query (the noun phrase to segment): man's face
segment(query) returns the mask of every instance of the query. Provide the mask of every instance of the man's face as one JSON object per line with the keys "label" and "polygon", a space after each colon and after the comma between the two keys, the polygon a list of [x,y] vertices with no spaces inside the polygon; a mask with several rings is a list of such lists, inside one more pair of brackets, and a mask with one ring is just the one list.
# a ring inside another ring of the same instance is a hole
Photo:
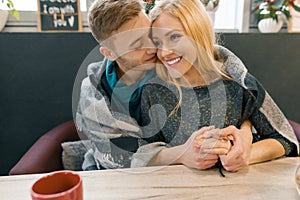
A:
{"label": "man's face", "polygon": [[124,73],[128,72],[129,70],[132,71],[144,73],[144,72],[154,68],[156,60],[156,48],[149,37],[150,26],[150,22],[144,13],[140,12],[139,16],[132,19],[121,26],[118,30],[113,33],[112,39],[114,47],[113,52],[120,69]]}

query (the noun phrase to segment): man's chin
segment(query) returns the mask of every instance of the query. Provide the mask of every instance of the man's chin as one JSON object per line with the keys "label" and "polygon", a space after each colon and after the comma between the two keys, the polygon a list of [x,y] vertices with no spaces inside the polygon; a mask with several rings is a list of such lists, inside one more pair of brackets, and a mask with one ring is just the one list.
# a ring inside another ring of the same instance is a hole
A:
{"label": "man's chin", "polygon": [[155,63],[150,63],[152,64],[145,64],[137,67],[132,70],[141,71],[147,71],[151,70],[155,68]]}

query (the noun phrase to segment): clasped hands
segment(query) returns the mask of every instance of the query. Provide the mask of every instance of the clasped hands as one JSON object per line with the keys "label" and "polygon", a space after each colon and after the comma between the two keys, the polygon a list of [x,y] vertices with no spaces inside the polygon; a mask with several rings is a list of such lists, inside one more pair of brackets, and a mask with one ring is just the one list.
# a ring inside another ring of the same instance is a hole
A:
{"label": "clasped hands", "polygon": [[234,126],[229,126],[222,129],[218,129],[212,126],[207,126],[209,127],[204,127],[194,132],[184,145],[185,152],[181,155],[181,163],[189,167],[198,169],[202,170],[207,169],[213,167],[217,162],[219,158],[225,170],[233,172],[237,171],[243,168],[249,164],[252,142],[252,136],[251,129],[248,127],[239,129]]}

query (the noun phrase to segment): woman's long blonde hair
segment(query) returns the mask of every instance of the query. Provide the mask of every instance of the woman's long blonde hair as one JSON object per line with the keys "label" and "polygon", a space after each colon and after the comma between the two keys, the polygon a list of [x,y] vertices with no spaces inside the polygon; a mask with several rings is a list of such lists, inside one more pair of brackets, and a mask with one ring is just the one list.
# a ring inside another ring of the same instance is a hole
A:
{"label": "woman's long blonde hair", "polygon": [[[197,57],[196,66],[194,66],[202,76],[211,72],[213,72],[217,75],[228,78],[231,78],[223,72],[217,64],[216,59],[219,55],[219,54],[214,47],[216,43],[216,38],[211,20],[206,11],[200,0],[160,0],[162,1],[157,1],[157,5],[151,10],[150,15],[150,19],[153,23],[161,14],[166,12],[171,15],[179,19],[183,26],[185,30],[187,35],[193,42]],[[157,74],[164,80],[168,82],[174,83],[178,89],[180,97],[179,102],[174,110],[176,111],[179,107],[182,101],[182,92],[177,80],[168,75],[167,68],[161,65],[157,65]]]}

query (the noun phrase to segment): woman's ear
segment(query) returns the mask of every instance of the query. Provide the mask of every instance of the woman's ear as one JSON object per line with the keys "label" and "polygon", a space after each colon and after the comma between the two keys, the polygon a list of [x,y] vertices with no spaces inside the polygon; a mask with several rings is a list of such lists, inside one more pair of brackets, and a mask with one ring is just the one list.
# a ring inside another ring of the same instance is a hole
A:
{"label": "woman's ear", "polygon": [[116,59],[116,57],[113,52],[109,49],[105,47],[100,47],[100,53],[108,59],[112,61],[115,61]]}

